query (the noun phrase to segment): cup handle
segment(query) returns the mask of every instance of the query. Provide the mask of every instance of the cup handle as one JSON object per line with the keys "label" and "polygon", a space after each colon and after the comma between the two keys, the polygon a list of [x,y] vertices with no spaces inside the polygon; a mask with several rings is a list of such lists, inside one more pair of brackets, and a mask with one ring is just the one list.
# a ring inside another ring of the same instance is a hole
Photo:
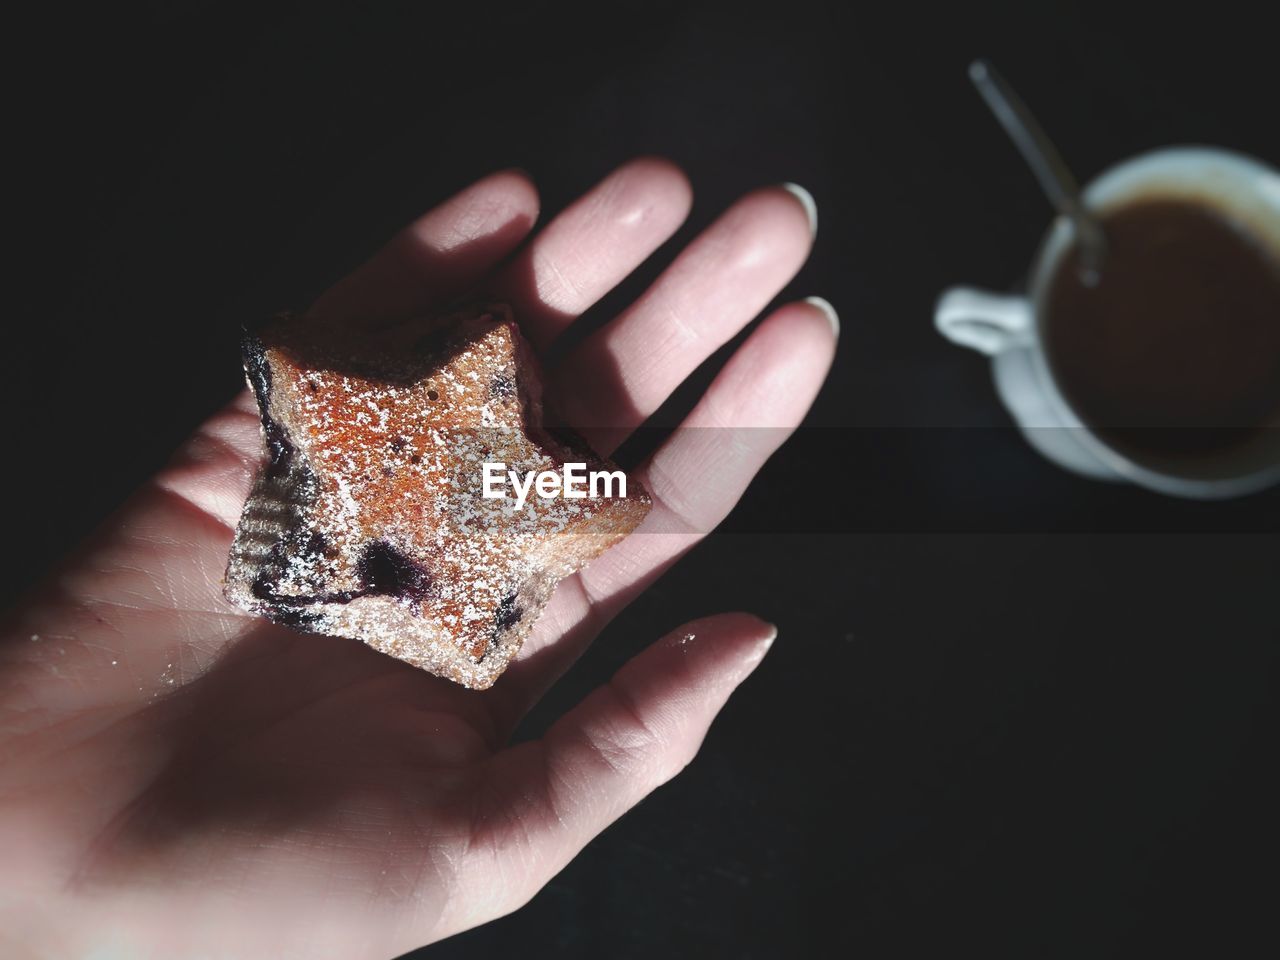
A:
{"label": "cup handle", "polygon": [[939,332],[954,343],[974,349],[988,355],[998,354],[1027,339],[1032,323],[1030,304],[1025,297],[995,294],[971,288],[957,287],[944,292],[935,306],[935,325]]}

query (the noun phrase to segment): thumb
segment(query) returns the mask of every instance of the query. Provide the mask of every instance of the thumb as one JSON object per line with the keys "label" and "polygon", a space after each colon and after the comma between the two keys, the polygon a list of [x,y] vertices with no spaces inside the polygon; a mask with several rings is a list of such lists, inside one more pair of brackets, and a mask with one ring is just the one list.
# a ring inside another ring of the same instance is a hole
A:
{"label": "thumb", "polygon": [[607,682],[554,724],[541,740],[521,744],[494,756],[486,810],[476,812],[480,835],[472,840],[489,848],[508,882],[504,893],[518,902],[490,903],[491,916],[517,908],[571,860],[597,834],[659,786],[678,774],[695,756],[710,725],[733,691],[759,664],[776,635],[776,628],[747,613],[727,613],[692,622],[674,631],[632,659]]}

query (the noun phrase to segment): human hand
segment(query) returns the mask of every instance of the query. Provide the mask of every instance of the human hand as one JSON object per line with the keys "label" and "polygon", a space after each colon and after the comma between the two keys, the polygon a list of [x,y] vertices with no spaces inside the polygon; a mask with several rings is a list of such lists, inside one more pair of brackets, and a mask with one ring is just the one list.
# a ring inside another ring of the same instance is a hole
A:
{"label": "human hand", "polygon": [[[641,529],[560,586],[516,660],[490,691],[471,692],[346,639],[306,635],[245,615],[222,599],[221,582],[233,529],[262,451],[257,413],[247,393],[200,428],[166,469],[132,497],[34,596],[6,618],[0,644],[0,951],[5,957],[297,957],[386,958],[508,913],[527,901],[603,828],[690,762],[718,709],[764,655],[775,630],[750,614],[725,614],[689,623],[640,654],[535,742],[507,745],[516,724],[613,616],[728,513],[754,474],[806,412],[831,362],[836,335],[821,306],[800,302],[778,308],[747,337],[689,415],[680,429],[637,471],[655,504]],[[516,171],[489,175],[424,215],[310,308],[316,316],[394,322],[476,288],[508,301],[531,342],[541,351],[677,229],[692,202],[685,176],[665,161],[641,158],[617,170],[529,239],[539,203],[533,185]],[[705,358],[749,322],[795,274],[808,254],[812,235],[805,206],[781,187],[744,196],[690,245],[637,301],[575,348],[548,375],[548,388],[564,418],[607,455]]]}

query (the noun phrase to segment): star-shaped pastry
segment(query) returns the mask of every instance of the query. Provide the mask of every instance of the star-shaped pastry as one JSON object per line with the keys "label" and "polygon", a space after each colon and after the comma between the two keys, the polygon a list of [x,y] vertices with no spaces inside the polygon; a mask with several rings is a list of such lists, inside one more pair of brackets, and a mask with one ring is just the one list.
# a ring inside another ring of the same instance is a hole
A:
{"label": "star-shaped pastry", "polygon": [[[246,375],[258,399],[268,457],[245,504],[230,554],[224,594],[242,609],[307,631],[356,638],[381,651],[474,689],[489,687],[518,651],[557,583],[636,528],[649,509],[649,498],[638,482],[626,477],[624,496],[617,466],[594,455],[578,437],[544,426],[539,365],[504,305],[486,305],[372,332],[285,314],[244,337]],[[577,464],[602,477],[597,487],[572,483],[583,496],[540,496],[527,478]],[[513,472],[528,494],[523,503],[509,481]]]}

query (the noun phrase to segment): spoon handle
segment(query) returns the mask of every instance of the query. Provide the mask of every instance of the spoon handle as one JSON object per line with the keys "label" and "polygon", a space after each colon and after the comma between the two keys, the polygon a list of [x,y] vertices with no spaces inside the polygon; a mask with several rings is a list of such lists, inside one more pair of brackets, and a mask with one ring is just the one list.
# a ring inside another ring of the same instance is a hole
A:
{"label": "spoon handle", "polygon": [[1079,189],[1074,177],[1059,153],[1022,100],[991,64],[984,60],[976,60],[970,65],[969,74],[973,83],[1003,128],[1020,152],[1055,207],[1060,210],[1077,202]]}
{"label": "spoon handle", "polygon": [[1056,210],[1070,219],[1076,230],[1082,254],[1082,268],[1088,280],[1095,283],[1105,247],[1105,239],[1098,221],[1083,207],[1077,182],[1056,148],[1025,104],[1008,83],[988,61],[978,59],[969,66],[969,77],[991,111],[1020,152]]}

